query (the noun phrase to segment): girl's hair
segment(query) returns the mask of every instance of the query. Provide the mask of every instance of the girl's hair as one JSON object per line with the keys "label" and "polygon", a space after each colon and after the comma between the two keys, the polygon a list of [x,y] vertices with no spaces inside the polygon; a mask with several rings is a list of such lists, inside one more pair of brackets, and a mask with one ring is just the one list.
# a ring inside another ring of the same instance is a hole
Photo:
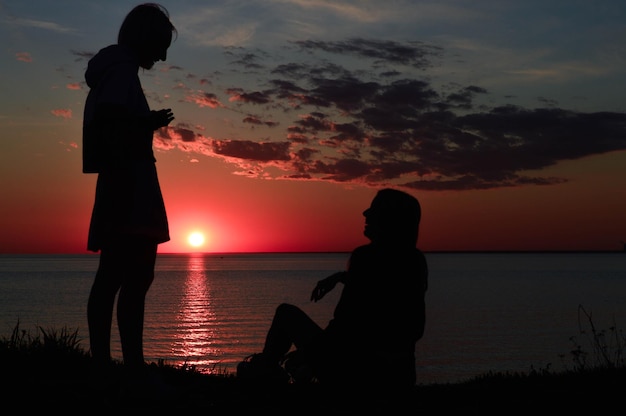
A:
{"label": "girl's hair", "polygon": [[390,188],[386,188],[378,191],[375,198],[377,202],[376,209],[381,218],[381,222],[385,224],[386,230],[386,237],[399,243],[415,246],[417,242],[421,217],[421,206],[417,198],[403,191]]}
{"label": "girl's hair", "polygon": [[177,33],[176,29],[171,22],[169,18],[169,14],[166,8],[156,3],[144,3],[135,7],[128,13],[121,26],[118,35],[118,44],[122,44],[127,45],[136,50],[140,50],[148,45],[160,42],[171,42],[172,35]]}

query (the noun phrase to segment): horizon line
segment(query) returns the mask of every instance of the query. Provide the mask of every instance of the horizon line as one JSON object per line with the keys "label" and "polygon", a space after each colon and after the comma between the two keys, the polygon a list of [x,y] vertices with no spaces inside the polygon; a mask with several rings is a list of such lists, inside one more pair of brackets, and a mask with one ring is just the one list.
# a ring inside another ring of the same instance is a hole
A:
{"label": "horizon line", "polygon": [[[420,250],[424,253],[439,254],[456,253],[461,254],[465,253],[470,254],[478,254],[482,253],[493,254],[520,253],[626,253],[626,248],[621,250],[619,249],[610,250],[606,249],[591,249],[569,250],[561,249],[539,250],[442,250]],[[352,251],[327,251],[321,250],[319,251],[226,251],[222,252],[218,251],[200,251],[178,252],[160,252],[156,255],[187,255],[191,254],[212,255],[273,254],[348,254]],[[0,252],[0,256],[13,255],[99,255],[99,252],[88,252]]]}

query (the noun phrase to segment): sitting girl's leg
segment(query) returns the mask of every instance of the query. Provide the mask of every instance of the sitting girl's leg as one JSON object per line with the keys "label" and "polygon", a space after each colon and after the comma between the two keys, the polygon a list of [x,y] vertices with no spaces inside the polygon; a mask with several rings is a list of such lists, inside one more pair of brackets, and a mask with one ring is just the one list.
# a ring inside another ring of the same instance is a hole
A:
{"label": "sitting girl's leg", "polygon": [[272,323],[266,337],[263,354],[269,361],[277,363],[280,362],[293,346],[300,348],[304,347],[323,331],[321,327],[316,323],[303,311],[299,308],[291,304],[283,303],[277,307]]}

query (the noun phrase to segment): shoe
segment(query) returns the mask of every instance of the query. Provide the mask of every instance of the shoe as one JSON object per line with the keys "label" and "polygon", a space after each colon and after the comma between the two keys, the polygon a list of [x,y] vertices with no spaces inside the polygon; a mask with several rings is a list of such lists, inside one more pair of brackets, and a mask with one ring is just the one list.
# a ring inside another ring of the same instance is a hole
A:
{"label": "shoe", "polygon": [[121,380],[119,368],[112,362],[91,359],[89,366],[89,370],[88,377],[86,381],[86,387],[91,403],[97,403],[97,406],[103,409],[112,408],[117,397],[120,388]]}
{"label": "shoe", "polygon": [[271,382],[279,384],[287,383],[291,379],[289,375],[283,367],[277,363],[274,363],[270,360],[262,353],[257,353],[247,357],[237,365],[237,378],[245,380],[263,382]]}
{"label": "shoe", "polygon": [[119,393],[119,399],[134,401],[160,401],[160,402],[177,400],[181,396],[181,392],[174,386],[168,383],[155,368],[146,367],[139,370],[135,369],[128,371],[122,381]]}
{"label": "shoe", "polygon": [[316,378],[310,364],[303,358],[302,354],[299,354],[297,350],[295,350],[287,354],[282,364],[286,371],[290,375],[291,381],[295,384],[308,384],[316,382]]}

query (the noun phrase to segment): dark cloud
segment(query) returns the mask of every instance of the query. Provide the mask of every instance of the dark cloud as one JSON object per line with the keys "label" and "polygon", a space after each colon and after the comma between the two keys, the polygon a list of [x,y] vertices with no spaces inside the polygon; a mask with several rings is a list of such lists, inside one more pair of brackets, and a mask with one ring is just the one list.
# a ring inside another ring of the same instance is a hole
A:
{"label": "dark cloud", "polygon": [[229,56],[233,59],[231,63],[243,67],[248,70],[256,70],[264,68],[264,66],[258,62],[262,59],[263,52],[257,51],[256,53],[250,52],[242,48],[236,47],[226,47],[224,53],[227,56]]}
{"label": "dark cloud", "polygon": [[258,91],[250,92],[245,92],[240,88],[231,88],[226,91],[227,94],[231,96],[230,101],[236,101],[254,104],[265,104],[270,102],[270,98],[266,93]]}
{"label": "dark cloud", "polygon": [[385,63],[409,65],[421,69],[431,67],[433,58],[440,55],[442,51],[441,48],[425,44],[421,42],[413,42],[403,43],[387,40],[376,40],[355,38],[349,40],[332,42],[314,41],[310,40],[293,42],[304,49],[313,51],[320,50],[340,55],[345,54],[361,57],[374,59],[375,63]]}
{"label": "dark cloud", "polygon": [[177,131],[180,136],[182,141],[185,142],[193,142],[196,140],[196,136],[194,132],[192,130],[185,128],[178,128]]}
{"label": "dark cloud", "polygon": [[[303,41],[294,43],[304,55],[304,59],[289,62],[271,61],[269,55],[238,48],[228,50],[232,64],[247,70],[267,69],[255,72],[260,88],[229,87],[223,90],[245,115],[241,122],[260,128],[270,128],[273,140],[213,140],[209,145],[213,154],[252,164],[261,172],[265,165],[278,166],[285,171],[283,178],[393,185],[426,190],[461,190],[564,183],[565,178],[542,176],[536,172],[562,161],[626,149],[626,114],[606,112],[585,113],[559,108],[555,101],[542,97],[543,108],[523,108],[502,103],[487,109],[481,103],[490,94],[485,88],[474,85],[456,85],[453,90],[436,85],[421,74],[444,52],[439,48],[417,42],[401,42],[358,39],[337,42]],[[193,101],[212,108],[221,107],[219,96],[196,95]],[[289,123],[265,122],[286,117],[292,117]]]}
{"label": "dark cloud", "polygon": [[75,56],[76,56],[77,60],[77,61],[84,60],[88,60],[92,58],[95,54],[95,52],[70,50],[70,53]]}
{"label": "dark cloud", "polygon": [[270,121],[265,121],[256,116],[250,115],[248,116],[247,116],[243,119],[243,123],[247,123],[255,125],[264,125],[268,127],[274,127],[278,126],[279,123]]}
{"label": "dark cloud", "polygon": [[215,153],[219,155],[255,161],[265,162],[276,161],[285,161],[290,159],[289,153],[290,143],[286,142],[275,143],[271,142],[264,143],[242,140],[226,140],[224,141],[214,141],[212,146]]}

